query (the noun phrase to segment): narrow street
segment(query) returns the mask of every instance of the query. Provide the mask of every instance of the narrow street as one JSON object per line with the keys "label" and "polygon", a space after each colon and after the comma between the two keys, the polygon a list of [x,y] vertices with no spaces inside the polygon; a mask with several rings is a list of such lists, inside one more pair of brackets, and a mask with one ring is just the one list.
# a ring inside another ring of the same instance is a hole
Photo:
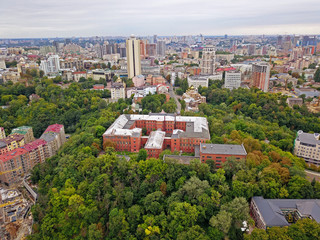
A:
{"label": "narrow street", "polygon": [[178,99],[176,94],[175,93],[173,89],[173,86],[169,83],[167,81],[167,85],[169,86],[169,91],[170,97],[174,99],[176,103],[177,106],[176,113],[179,114],[181,113],[181,105]]}

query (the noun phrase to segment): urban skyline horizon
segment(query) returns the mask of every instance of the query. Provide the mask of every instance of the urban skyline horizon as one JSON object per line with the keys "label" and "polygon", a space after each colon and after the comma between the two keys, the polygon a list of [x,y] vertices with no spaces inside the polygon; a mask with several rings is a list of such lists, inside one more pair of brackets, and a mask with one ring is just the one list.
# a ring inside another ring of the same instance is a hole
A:
{"label": "urban skyline horizon", "polygon": [[[196,37],[200,36],[200,34],[193,34],[171,35],[159,35],[155,34],[143,35],[130,34],[128,35],[101,35],[79,36],[67,36],[45,37],[10,37],[0,38],[0,40],[21,40],[42,39],[47,40],[62,39],[72,39],[89,38],[93,38],[97,37],[101,38],[124,38],[124,39],[128,38],[132,35],[133,35],[137,38],[145,38],[152,37],[156,35],[158,39],[159,38],[178,37]],[[225,35],[227,35],[228,39],[230,37],[263,37],[261,36],[267,37],[288,36],[320,36],[320,33],[285,33],[281,34],[238,34],[234,35],[230,34],[224,34],[214,35],[204,34],[202,35],[203,37],[214,38],[218,38],[225,37]]]}

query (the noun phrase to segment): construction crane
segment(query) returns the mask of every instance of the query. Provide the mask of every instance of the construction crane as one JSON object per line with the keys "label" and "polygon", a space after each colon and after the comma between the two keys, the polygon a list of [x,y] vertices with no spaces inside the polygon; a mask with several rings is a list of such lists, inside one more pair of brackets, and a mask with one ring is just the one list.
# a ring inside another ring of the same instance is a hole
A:
{"label": "construction crane", "polygon": [[10,205],[11,205],[17,202],[17,201],[21,201],[21,199],[16,199],[13,201],[2,204],[0,204],[0,208]]}
{"label": "construction crane", "polygon": [[1,175],[14,171],[16,171],[22,168],[21,166],[19,167],[18,168],[6,171],[0,172],[0,176]]}

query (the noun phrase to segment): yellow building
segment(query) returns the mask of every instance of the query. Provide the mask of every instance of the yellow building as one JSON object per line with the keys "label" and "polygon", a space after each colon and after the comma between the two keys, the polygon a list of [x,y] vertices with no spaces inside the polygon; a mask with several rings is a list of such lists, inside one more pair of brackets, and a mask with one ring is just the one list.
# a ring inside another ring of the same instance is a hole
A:
{"label": "yellow building", "polygon": [[24,139],[24,135],[20,134],[13,134],[1,140],[1,144],[0,153],[3,154],[7,152],[11,151],[19,147],[22,147],[25,143]]}

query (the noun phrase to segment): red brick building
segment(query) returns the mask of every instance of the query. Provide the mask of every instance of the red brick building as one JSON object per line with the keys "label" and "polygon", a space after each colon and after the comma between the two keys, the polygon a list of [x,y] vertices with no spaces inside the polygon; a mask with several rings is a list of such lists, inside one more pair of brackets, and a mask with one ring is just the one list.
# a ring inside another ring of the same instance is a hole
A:
{"label": "red brick building", "polygon": [[220,144],[211,144],[201,143],[200,146],[200,159],[202,163],[205,163],[207,160],[211,160],[215,161],[216,167],[220,168],[225,161],[226,161],[228,157],[234,157],[237,159],[245,159],[247,155],[247,153],[243,145]]}
{"label": "red brick building", "polygon": [[[210,135],[208,127],[207,119],[202,117],[196,117],[176,116],[173,114],[159,113],[155,114],[151,113],[148,115],[121,115],[108,129],[103,135],[103,141],[110,140],[116,143],[116,151],[122,151],[137,152],[142,148],[146,148],[150,157],[158,157],[162,150],[169,149],[172,151],[179,151],[193,153],[196,147],[208,140],[210,140]],[[146,136],[142,136],[142,129],[146,129]],[[154,141],[151,139],[157,139]]]}

